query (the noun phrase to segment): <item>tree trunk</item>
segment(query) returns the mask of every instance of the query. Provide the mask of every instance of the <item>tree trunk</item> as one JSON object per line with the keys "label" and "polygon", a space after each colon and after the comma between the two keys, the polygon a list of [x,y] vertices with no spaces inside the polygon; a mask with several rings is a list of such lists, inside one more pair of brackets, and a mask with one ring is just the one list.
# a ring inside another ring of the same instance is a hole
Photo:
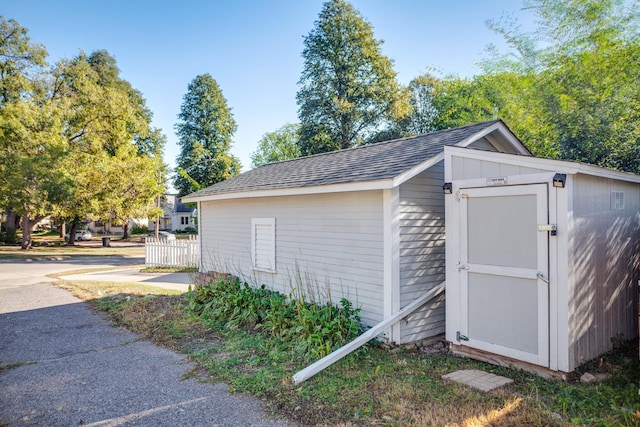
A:
{"label": "tree trunk", "polygon": [[123,240],[126,239],[128,239],[130,236],[129,225],[129,221],[127,221],[123,226]]}
{"label": "tree trunk", "polygon": [[16,233],[17,225],[18,227],[19,218],[12,209],[13,208],[5,208],[6,220],[6,224],[5,228],[6,234],[5,242],[9,244],[15,244],[17,235]]}
{"label": "tree trunk", "polygon": [[15,212],[13,212],[12,208],[8,207],[9,208],[5,208],[6,222],[6,231],[8,232],[13,231],[15,234],[16,226],[16,216]]}
{"label": "tree trunk", "polygon": [[71,226],[69,232],[69,238],[67,244],[68,246],[72,246],[75,245],[75,237],[77,226],[76,220],[71,223]]}
{"label": "tree trunk", "polygon": [[21,216],[22,241],[21,248],[24,250],[32,248],[32,240],[31,235],[33,227],[39,222],[47,216],[45,215],[41,215],[37,216],[33,219],[30,219],[28,214],[26,214]]}
{"label": "tree trunk", "polygon": [[24,251],[32,248],[31,232],[34,222],[30,221],[27,215],[23,215],[21,223],[22,232],[22,236],[21,247]]}
{"label": "tree trunk", "polygon": [[60,225],[59,232],[59,237],[63,239],[66,233],[66,224],[63,220]]}

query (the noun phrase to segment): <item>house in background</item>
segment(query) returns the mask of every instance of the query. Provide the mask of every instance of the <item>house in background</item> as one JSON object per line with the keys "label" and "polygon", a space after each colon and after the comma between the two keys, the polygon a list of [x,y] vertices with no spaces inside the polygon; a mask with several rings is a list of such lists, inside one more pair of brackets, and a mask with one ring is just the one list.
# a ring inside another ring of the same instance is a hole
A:
{"label": "house in background", "polygon": [[[159,220],[159,230],[166,231],[185,230],[187,227],[196,228],[195,215],[195,208],[188,206],[180,201],[177,194],[167,194],[162,197],[162,204],[163,214]],[[155,231],[155,218],[149,218],[148,223],[148,231]]]}
{"label": "house in background", "polygon": [[442,131],[281,162],[267,164],[182,198],[198,204],[201,263],[200,272],[228,273],[288,295],[305,294],[312,299],[338,301],[344,297],[360,308],[362,321],[371,327],[391,317],[441,284],[446,278],[446,328],[444,295],[440,295],[389,328],[382,338],[397,344],[443,335],[461,352],[492,361],[502,357],[554,371],[569,372],[587,359],[610,349],[612,338],[637,336],[637,299],[633,297],[637,283],[640,230],[640,176],[589,166],[535,158],[500,119]]}
{"label": "house in background", "polygon": [[[123,235],[124,231],[124,226],[125,225],[99,221],[92,221],[80,227],[82,229],[86,228],[95,233],[98,234]],[[149,221],[147,218],[137,218],[129,220],[129,231],[130,231],[137,227],[138,228],[148,227]]]}

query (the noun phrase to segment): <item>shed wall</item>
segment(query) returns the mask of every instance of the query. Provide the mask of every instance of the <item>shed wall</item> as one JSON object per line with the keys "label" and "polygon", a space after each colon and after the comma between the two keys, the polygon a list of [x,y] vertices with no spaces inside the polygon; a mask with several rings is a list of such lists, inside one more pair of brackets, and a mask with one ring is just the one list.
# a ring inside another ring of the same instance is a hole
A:
{"label": "shed wall", "polygon": [[[201,203],[202,271],[216,271],[234,274],[254,285],[264,284],[268,287],[288,295],[294,290],[301,290],[313,299],[325,300],[329,294],[334,305],[343,297],[362,309],[361,316],[365,323],[372,325],[382,320],[383,268],[383,216],[381,191],[362,191],[358,192],[211,201]],[[251,218],[275,218],[276,274],[253,270],[251,258]]]}
{"label": "shed wall", "polygon": [[496,177],[503,177],[515,175],[521,175],[538,173],[547,171],[541,169],[524,167],[510,164],[470,158],[453,156],[452,159],[452,176],[454,180]]}
{"label": "shed wall", "polygon": [[[442,191],[442,185],[444,178],[444,162],[442,161],[402,184],[399,190],[399,225],[400,303],[400,307],[404,307],[445,280],[445,220],[444,195]],[[402,321],[400,325],[400,343],[406,343],[444,333],[445,314],[444,293],[435,300],[429,303]]]}
{"label": "shed wall", "polygon": [[[569,242],[569,362],[571,370],[583,363],[611,349],[613,338],[632,338],[638,335],[637,309],[638,257],[640,253],[640,185],[585,175],[577,175],[573,182],[573,221],[570,232]],[[615,210],[612,201],[612,192],[624,192],[625,209]]]}

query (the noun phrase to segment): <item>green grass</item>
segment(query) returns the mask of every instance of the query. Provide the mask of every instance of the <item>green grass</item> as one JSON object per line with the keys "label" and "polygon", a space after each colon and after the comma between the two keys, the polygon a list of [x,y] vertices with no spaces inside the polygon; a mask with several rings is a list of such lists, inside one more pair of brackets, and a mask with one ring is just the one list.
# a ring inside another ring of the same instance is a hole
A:
{"label": "green grass", "polygon": [[20,259],[42,257],[55,257],[59,258],[77,256],[115,256],[138,257],[144,256],[144,245],[134,246],[115,246],[109,247],[80,245],[76,246],[36,246],[29,250],[23,250],[18,246],[6,246],[0,246],[0,259]]}
{"label": "green grass", "polygon": [[36,363],[38,362],[32,361],[29,361],[25,362],[18,362],[0,363],[0,373],[7,370],[23,366],[31,365]]}
{"label": "green grass", "polygon": [[[189,375],[205,380],[227,383],[233,392],[250,393],[263,399],[271,411],[303,425],[466,426],[549,426],[588,425],[613,426],[640,426],[639,369],[637,342],[621,344],[613,351],[583,366],[565,381],[550,381],[525,372],[495,366],[448,354],[445,348],[428,351],[415,347],[390,349],[374,343],[348,356],[304,383],[292,384],[292,375],[307,365],[294,346],[276,338],[238,327],[230,328],[225,323],[194,316],[188,309],[188,300],[185,295],[166,295],[170,291],[130,289],[118,283],[108,290],[117,296],[97,298],[96,284],[89,289],[84,283],[66,284],[67,288],[80,288],[82,292],[76,291],[96,307],[108,313],[115,322],[158,343],[190,355],[197,365]],[[514,379],[514,384],[486,393],[444,380],[441,376],[459,369],[479,369]],[[581,384],[578,379],[586,371],[607,373],[607,379],[592,384]],[[145,292],[159,292],[157,297],[145,297]]]}

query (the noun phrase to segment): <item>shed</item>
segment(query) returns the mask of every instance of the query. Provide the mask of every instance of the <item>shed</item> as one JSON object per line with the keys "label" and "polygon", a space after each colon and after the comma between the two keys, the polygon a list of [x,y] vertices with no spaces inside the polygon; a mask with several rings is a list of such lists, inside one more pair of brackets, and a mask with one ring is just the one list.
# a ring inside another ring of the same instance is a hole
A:
{"label": "shed", "polygon": [[453,147],[444,147],[445,180],[450,193],[446,197],[446,339],[452,343],[454,351],[491,362],[556,372],[571,372],[579,365],[611,349],[613,340],[635,338],[638,334],[638,257],[640,253],[640,176],[577,163]]}
{"label": "shed", "polygon": [[[445,280],[445,198],[442,191],[445,146],[469,147],[481,150],[530,156],[529,152],[501,120],[495,120],[468,126],[265,165],[186,196],[183,201],[198,203],[201,258],[200,271],[234,274],[255,285],[262,285],[285,294],[303,294],[309,299],[338,301],[344,297],[360,308],[362,321],[371,326],[383,321]],[[445,333],[444,299],[442,295],[391,328],[384,337],[391,342],[405,343]]]}

